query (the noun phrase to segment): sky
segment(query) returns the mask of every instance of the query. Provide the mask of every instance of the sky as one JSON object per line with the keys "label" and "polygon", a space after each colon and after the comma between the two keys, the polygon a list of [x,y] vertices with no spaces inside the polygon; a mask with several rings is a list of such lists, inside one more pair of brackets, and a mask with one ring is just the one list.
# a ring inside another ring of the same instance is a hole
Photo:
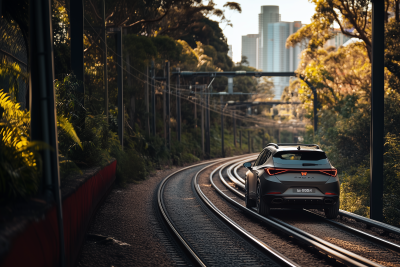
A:
{"label": "sky", "polygon": [[[220,26],[228,40],[228,44],[232,45],[233,53],[233,61],[238,63],[241,59],[241,36],[249,34],[258,34],[258,15],[263,5],[275,5],[279,6],[279,11],[282,21],[300,21],[304,24],[310,23],[311,17],[314,13],[315,9],[315,5],[307,0],[229,0],[239,3],[242,9],[242,14],[236,11],[226,10],[226,18],[232,21],[233,27],[227,26],[226,23],[221,23]],[[223,6],[228,0],[212,0],[217,4],[217,8],[223,9]],[[214,20],[220,20],[216,17],[210,17]]]}

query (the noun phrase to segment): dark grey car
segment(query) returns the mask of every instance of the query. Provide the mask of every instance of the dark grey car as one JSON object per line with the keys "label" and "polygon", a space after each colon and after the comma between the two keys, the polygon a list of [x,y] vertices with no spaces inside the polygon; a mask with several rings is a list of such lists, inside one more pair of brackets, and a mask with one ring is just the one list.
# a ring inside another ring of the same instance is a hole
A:
{"label": "dark grey car", "polygon": [[246,207],[250,208],[255,207],[260,215],[268,216],[270,208],[299,208],[324,209],[326,217],[331,219],[336,218],[339,212],[339,201],[340,185],[337,175],[337,171],[331,164],[327,158],[325,152],[319,149],[318,145],[296,144],[275,144],[271,143],[260,153],[254,164],[246,163],[243,166],[249,169],[246,174],[246,198]]}

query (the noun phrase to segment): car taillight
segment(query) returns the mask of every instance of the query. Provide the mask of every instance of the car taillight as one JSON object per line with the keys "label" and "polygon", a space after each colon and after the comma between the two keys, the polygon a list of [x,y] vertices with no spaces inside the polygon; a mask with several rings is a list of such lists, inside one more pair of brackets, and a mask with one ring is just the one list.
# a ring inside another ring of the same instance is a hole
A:
{"label": "car taillight", "polygon": [[288,169],[284,169],[272,168],[266,168],[264,169],[270,176],[275,175],[289,171]]}
{"label": "car taillight", "polygon": [[326,170],[318,170],[321,172],[328,175],[335,177],[337,174],[337,169],[328,169]]}
{"label": "car taillight", "polygon": [[325,195],[338,195],[336,193],[326,192]]}
{"label": "car taillight", "polygon": [[288,172],[292,173],[295,172],[300,172],[302,176],[306,176],[308,172],[309,173],[316,173],[321,172],[319,173],[325,174],[334,177],[338,176],[337,175],[337,169],[292,169],[272,168],[265,168],[264,170],[269,174],[267,175],[273,176],[271,175],[276,175]]}

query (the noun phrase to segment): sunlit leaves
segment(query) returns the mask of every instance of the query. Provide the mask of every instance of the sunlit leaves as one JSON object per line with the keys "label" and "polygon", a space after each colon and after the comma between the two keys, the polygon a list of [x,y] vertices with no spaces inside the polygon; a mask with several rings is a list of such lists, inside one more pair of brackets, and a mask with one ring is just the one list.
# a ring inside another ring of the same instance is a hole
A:
{"label": "sunlit leaves", "polygon": [[29,112],[20,110],[20,105],[12,101],[7,94],[0,90],[0,167],[0,202],[6,201],[6,199],[11,200],[18,197],[26,197],[36,192],[38,175],[40,168],[39,162],[40,158],[37,153],[43,145],[39,142],[31,142],[28,140],[30,127],[30,116]]}
{"label": "sunlit leaves", "polygon": [[12,97],[12,100],[16,101],[17,97],[19,93],[19,79],[22,78],[22,79],[27,85],[28,81],[28,74],[25,72],[21,70],[21,68],[18,63],[8,63],[4,58],[0,63],[0,77],[4,79],[8,79],[9,81],[9,91]]}

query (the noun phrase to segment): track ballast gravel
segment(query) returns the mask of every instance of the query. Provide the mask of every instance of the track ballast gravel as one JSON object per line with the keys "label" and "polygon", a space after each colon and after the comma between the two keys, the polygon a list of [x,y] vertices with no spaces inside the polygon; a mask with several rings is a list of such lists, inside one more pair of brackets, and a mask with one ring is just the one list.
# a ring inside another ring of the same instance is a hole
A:
{"label": "track ballast gravel", "polygon": [[[327,258],[321,254],[312,252],[306,247],[296,242],[294,242],[288,237],[280,235],[272,229],[267,228],[266,226],[255,220],[249,217],[240,210],[227,202],[223,197],[221,197],[211,185],[209,178],[213,168],[209,168],[199,176],[198,181],[201,189],[209,200],[220,210],[239,225],[266,244],[268,245],[296,263],[303,266],[331,266],[335,262],[332,258]],[[217,187],[223,190],[224,193],[238,202],[244,205],[244,201],[227,189],[220,180],[218,174],[214,174],[213,180]],[[226,174],[225,169],[222,174]],[[226,178],[227,182],[230,181]]]}
{"label": "track ballast gravel", "polygon": [[269,257],[256,249],[241,237],[234,232],[222,222],[210,211],[201,202],[194,190],[192,183],[193,178],[196,173],[205,166],[199,166],[177,174],[170,178],[165,186],[164,195],[165,206],[167,207],[167,211],[177,229],[207,266],[277,266]]}
{"label": "track ballast gravel", "polygon": [[[400,266],[400,255],[378,245],[336,227],[330,224],[323,218],[318,218],[306,211],[298,210],[282,210],[276,209],[271,211],[271,215],[306,232],[310,233],[331,243],[383,265],[388,266]],[[376,231],[368,230],[361,226],[362,223],[339,220],[339,216],[335,221],[342,223],[363,231],[368,232],[380,238],[382,238]],[[245,176],[246,169],[240,168],[237,173],[242,177]],[[398,243],[398,239],[396,238],[386,236],[386,240],[396,243]],[[323,215],[321,211],[313,211]]]}

